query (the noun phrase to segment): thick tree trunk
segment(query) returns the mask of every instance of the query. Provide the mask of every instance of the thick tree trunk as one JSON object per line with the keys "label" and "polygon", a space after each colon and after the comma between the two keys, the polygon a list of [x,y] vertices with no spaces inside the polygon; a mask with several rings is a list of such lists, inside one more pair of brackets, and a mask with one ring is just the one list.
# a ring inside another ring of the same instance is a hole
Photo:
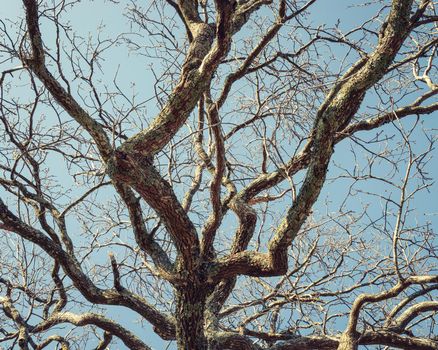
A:
{"label": "thick tree trunk", "polygon": [[182,289],[175,290],[176,298],[176,322],[177,340],[178,350],[208,350],[207,339],[204,333],[204,316],[207,294],[207,288],[199,284],[194,284],[190,285],[187,285]]}
{"label": "thick tree trunk", "polygon": [[355,332],[346,332],[344,333],[343,333],[339,341],[339,344],[337,350],[357,350],[358,348],[358,341],[359,335],[354,333]]}

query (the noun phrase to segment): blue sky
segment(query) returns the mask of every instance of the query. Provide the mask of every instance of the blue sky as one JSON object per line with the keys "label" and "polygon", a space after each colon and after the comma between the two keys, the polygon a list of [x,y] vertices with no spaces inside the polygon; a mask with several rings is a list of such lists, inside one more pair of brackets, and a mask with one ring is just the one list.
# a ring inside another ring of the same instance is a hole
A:
{"label": "blue sky", "polygon": [[[160,62],[128,51],[122,46],[114,46],[106,55],[105,60],[101,62],[103,73],[99,73],[103,82],[110,82],[116,77],[118,86],[129,94],[137,94],[139,100],[147,100],[154,96],[152,67],[160,72]],[[74,6],[67,16],[73,33],[85,38],[90,37],[113,38],[118,32],[129,32],[137,36],[137,29],[129,27],[127,19],[121,16],[121,12],[125,9],[127,2],[122,1],[117,5],[102,0],[84,1]],[[353,170],[355,165],[364,166],[369,153],[361,152],[361,148],[351,141],[343,141],[336,149],[329,175],[329,179],[314,210],[322,216],[327,212],[332,213],[336,212],[343,201],[351,184],[351,179],[337,178],[341,174]],[[339,1],[321,0],[310,9],[310,15],[313,23],[321,23],[331,27],[341,18],[339,26],[344,32],[355,27],[374,13],[379,4],[371,6],[352,6],[362,1]],[[378,193],[393,198],[398,198],[399,191],[386,185],[381,181],[376,180],[363,185],[359,182],[355,187],[361,193],[349,199],[344,206],[353,211],[360,211],[364,202],[370,202],[368,212],[371,217],[378,217],[386,205],[385,200],[364,192]],[[436,193],[436,183],[427,190],[419,192],[411,204],[414,211],[410,217],[412,224],[430,222],[432,227],[436,230],[437,203],[431,194]],[[120,320],[155,349],[163,349],[163,343],[148,327],[131,321],[137,317],[128,310],[112,306],[107,312],[117,320]],[[432,116],[426,116],[412,135],[414,152],[418,154],[427,148],[427,140],[423,134],[423,129],[432,134],[435,127]],[[381,144],[377,145],[370,144],[371,136],[379,132],[394,136],[387,147],[392,147],[403,140],[395,125],[390,125],[370,133],[358,133],[365,139],[364,143],[376,151],[381,148]],[[0,8],[0,18],[14,20],[23,16],[21,1],[2,1]],[[42,22],[43,38],[48,42],[53,41],[52,27]],[[377,96],[370,94],[363,104],[363,111],[367,111],[369,106],[378,103]],[[157,105],[149,103],[144,111],[150,119],[157,110]],[[379,172],[383,178],[393,170],[384,161]],[[429,164],[427,169],[432,177],[437,175],[438,166],[436,162]],[[13,67],[17,62],[5,62],[0,67],[4,69]],[[54,169],[60,161],[56,157],[49,160]],[[403,123],[406,130],[412,125],[412,120]],[[402,178],[405,170],[400,169],[396,176]],[[17,88],[14,93],[20,95],[23,90]],[[356,161],[351,151],[353,147],[356,153]],[[244,36],[248,33],[246,29],[239,35]],[[103,254],[99,257],[104,261],[107,255]],[[339,57],[344,53],[339,47]],[[174,32],[177,37],[182,32]],[[432,153],[437,158],[436,149]],[[77,194],[82,191],[78,187]],[[389,249],[383,245],[381,249]],[[173,344],[168,349],[174,349]]]}

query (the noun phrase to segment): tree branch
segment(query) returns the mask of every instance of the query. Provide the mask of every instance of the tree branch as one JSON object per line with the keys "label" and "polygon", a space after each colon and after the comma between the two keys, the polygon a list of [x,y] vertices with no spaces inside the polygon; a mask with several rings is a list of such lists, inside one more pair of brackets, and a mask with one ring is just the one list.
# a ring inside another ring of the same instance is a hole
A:
{"label": "tree branch", "polygon": [[0,198],[0,219],[3,223],[0,227],[2,229],[14,232],[25,239],[37,245],[62,266],[64,271],[72,281],[75,286],[89,302],[110,305],[118,305],[127,307],[138,313],[152,324],[159,335],[165,339],[171,339],[175,336],[174,324],[173,320],[169,317],[162,314],[157,310],[148,304],[145,300],[134,294],[125,290],[119,292],[112,290],[103,290],[94,285],[88,276],[84,274],[78,261],[63,250],[59,243],[55,243],[41,232],[34,228],[24,223],[8,209]]}
{"label": "tree branch", "polygon": [[92,137],[95,142],[104,161],[108,161],[112,152],[112,146],[104,130],[77,102],[58,82],[48,70],[45,64],[45,56],[39,24],[38,5],[36,0],[22,0],[26,10],[26,19],[32,50],[32,54],[29,58],[22,52],[22,59],[33,73],[40,79],[55,99],[71,117],[77,121]]}
{"label": "tree branch", "polygon": [[94,325],[118,337],[129,349],[138,350],[150,350],[152,349],[148,346],[135,335],[112,320],[97,314],[92,313],[76,314],[69,312],[52,314],[48,319],[40,323],[33,328],[31,332],[33,333],[37,333],[49,330],[52,327],[62,323],[69,323],[78,326]]}

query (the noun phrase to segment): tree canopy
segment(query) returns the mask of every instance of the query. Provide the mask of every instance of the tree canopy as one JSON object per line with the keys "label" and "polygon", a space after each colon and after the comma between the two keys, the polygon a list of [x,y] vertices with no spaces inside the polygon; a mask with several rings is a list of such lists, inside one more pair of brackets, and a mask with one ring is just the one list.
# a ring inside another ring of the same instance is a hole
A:
{"label": "tree canopy", "polygon": [[23,0],[10,16],[0,16],[0,244],[0,349],[144,349],[175,347],[188,350],[219,349],[295,350],[318,349],[437,349],[438,265],[433,172],[436,135],[432,120],[437,108],[437,14],[434,0],[386,0],[329,2],[322,0],[179,0],[109,1]]}

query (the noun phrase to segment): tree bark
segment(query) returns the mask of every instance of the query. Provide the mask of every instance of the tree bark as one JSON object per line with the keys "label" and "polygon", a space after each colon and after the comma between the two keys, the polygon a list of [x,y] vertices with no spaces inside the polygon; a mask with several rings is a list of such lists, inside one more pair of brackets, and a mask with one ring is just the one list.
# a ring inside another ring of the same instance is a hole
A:
{"label": "tree bark", "polygon": [[339,340],[339,344],[337,350],[357,350],[358,348],[358,340],[359,336],[358,334],[354,334],[354,332],[344,332]]}
{"label": "tree bark", "polygon": [[192,283],[189,281],[186,286],[179,288],[175,291],[176,299],[176,321],[177,345],[179,350],[208,350],[207,339],[204,332],[204,316],[207,294],[207,288],[199,283]]}

